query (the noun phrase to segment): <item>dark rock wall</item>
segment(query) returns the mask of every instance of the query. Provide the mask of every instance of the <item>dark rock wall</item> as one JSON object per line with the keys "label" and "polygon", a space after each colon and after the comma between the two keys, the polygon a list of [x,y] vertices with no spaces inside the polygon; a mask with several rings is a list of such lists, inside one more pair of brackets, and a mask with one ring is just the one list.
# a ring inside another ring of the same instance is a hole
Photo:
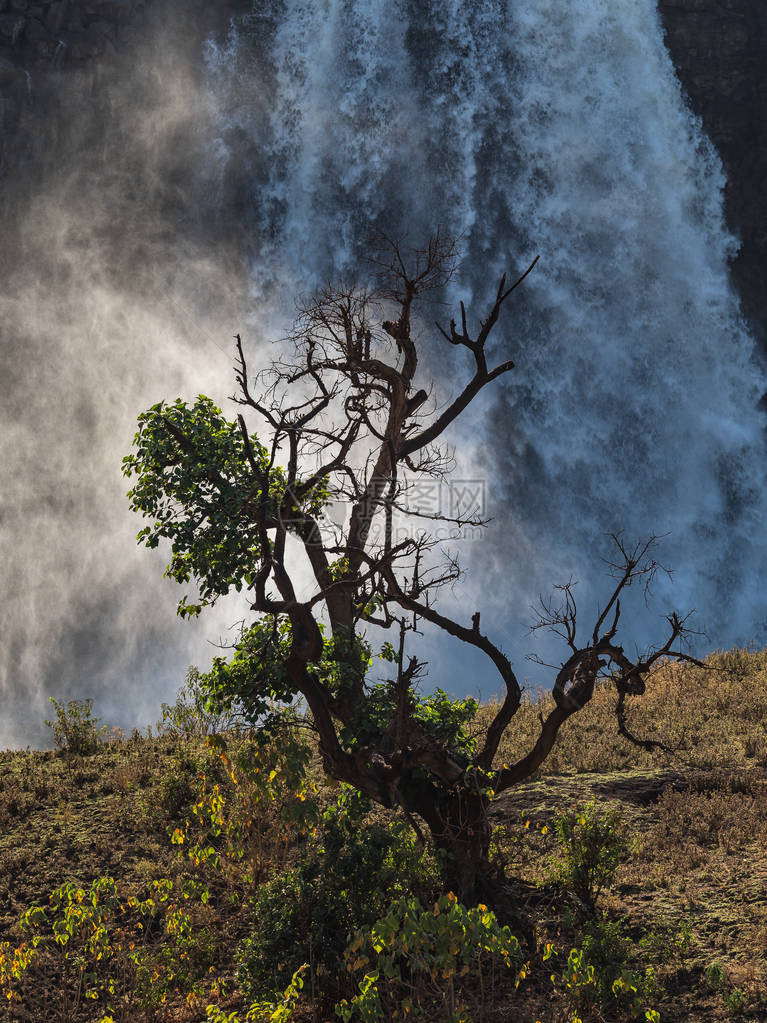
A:
{"label": "dark rock wall", "polygon": [[[733,265],[734,279],[741,292],[745,313],[752,319],[763,340],[767,340],[767,288],[764,281],[767,264],[767,0],[658,0],[669,49],[691,106],[721,155],[727,173],[726,208],[729,224],[742,240],[742,248]],[[207,29],[221,26],[238,5],[237,0],[179,3],[174,0],[0,0],[0,177],[14,165],[35,160],[35,123],[51,105],[45,101],[56,89],[56,77],[100,63],[96,59],[130,44],[131,26],[145,17],[145,9],[162,7],[188,21],[191,14],[197,22],[201,39]]]}
{"label": "dark rock wall", "polygon": [[0,0],[0,169],[6,164],[17,140],[19,127],[36,93],[44,93],[60,71],[82,67],[108,50],[114,50],[122,27],[146,4],[144,0],[21,0]]}
{"label": "dark rock wall", "polygon": [[732,266],[734,280],[741,293],[744,311],[753,323],[763,345],[767,342],[767,8],[766,0],[658,0],[666,34],[666,42],[693,111],[701,117],[706,132],[716,146],[727,172],[725,199],[728,224],[742,241],[742,248]]}
{"label": "dark rock wall", "polygon": [[178,45],[190,59],[207,35],[224,33],[231,15],[248,8],[250,0],[0,0],[0,181],[28,172],[36,173],[35,160],[49,146],[59,119],[87,117],[91,108],[79,111],[71,106],[71,95],[78,89],[87,97],[89,87],[97,105],[100,78],[119,75],[121,66],[130,78],[130,65],[141,61],[156,34],[173,35],[175,25]]}

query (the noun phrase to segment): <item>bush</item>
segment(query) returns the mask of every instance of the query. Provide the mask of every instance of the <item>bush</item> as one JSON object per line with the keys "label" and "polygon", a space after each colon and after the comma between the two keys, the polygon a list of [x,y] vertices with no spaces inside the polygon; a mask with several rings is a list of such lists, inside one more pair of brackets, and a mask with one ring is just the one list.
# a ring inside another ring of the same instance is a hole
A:
{"label": "bush", "polygon": [[748,999],[744,991],[738,987],[733,987],[728,990],[726,971],[719,962],[713,962],[704,968],[704,973],[707,983],[712,989],[720,992],[724,1006],[732,1016],[740,1016],[746,1007]]}
{"label": "bush", "polygon": [[216,949],[204,921],[208,890],[190,880],[179,886],[165,877],[151,882],[144,898],[118,887],[112,877],[100,877],[84,888],[73,882],[65,882],[51,892],[46,905],[29,906],[18,922],[27,939],[18,947],[0,942],[0,994],[9,1005],[27,1003],[31,985],[39,984],[39,975],[24,976],[35,959],[53,982],[47,996],[50,1018],[98,1020],[155,1018],[153,1011],[170,996],[184,995],[189,1002],[217,994],[217,985],[211,974]]}
{"label": "bush", "polygon": [[[281,996],[275,1000],[259,1001],[253,1002],[248,1008],[244,1018],[247,1023],[290,1023],[293,1017],[297,1002],[304,984],[302,977],[306,967],[302,966],[293,976],[289,985]],[[214,1004],[206,1006],[207,1019],[213,1023],[243,1023],[243,1019],[237,1011],[227,1014]]]}
{"label": "bush", "polygon": [[594,800],[569,812],[558,814],[554,819],[554,827],[560,847],[560,857],[554,861],[553,879],[568,890],[588,913],[594,913],[599,895],[612,881],[618,866],[629,854],[629,844],[626,834],[615,811],[597,811]]}
{"label": "bush", "polygon": [[326,1006],[344,994],[343,959],[349,935],[362,928],[369,928],[386,910],[392,899],[416,894],[431,899],[439,884],[436,868],[416,846],[408,825],[401,821],[365,820],[369,804],[355,789],[344,787],[337,803],[325,812],[315,841],[304,850],[295,869],[285,871],[261,887],[250,904],[259,928],[240,945],[238,978],[248,1000],[283,991],[301,965],[309,963],[313,991]]}
{"label": "bush", "polygon": [[249,888],[285,869],[293,846],[305,842],[310,830],[314,830],[319,818],[319,809],[315,800],[316,786],[307,780],[306,769],[312,753],[288,715],[273,723],[274,732],[271,736],[263,732],[228,743],[220,736],[208,736],[205,771],[198,775],[197,798],[183,827],[174,829],[172,840],[174,844],[186,846],[189,859],[215,863],[229,882]]}
{"label": "bush", "polygon": [[232,729],[237,723],[237,716],[232,711],[211,709],[209,693],[203,688],[203,677],[197,668],[189,667],[184,684],[177,692],[175,704],[162,703],[162,717],[157,723],[157,734],[166,734],[179,739],[187,739],[206,738]]}
{"label": "bush", "polygon": [[[400,899],[392,904],[385,916],[377,920],[369,932],[359,931],[347,949],[347,967],[351,973],[364,973],[358,985],[359,993],[336,1007],[336,1014],[346,1023],[358,1017],[365,1023],[381,1023],[385,1020],[402,1017],[433,1019],[435,1010],[448,1023],[469,1023],[469,1017],[458,999],[456,980],[470,974],[473,986],[478,982],[480,991],[480,1017],[484,1018],[488,994],[491,1005],[495,1003],[494,980],[497,966],[509,969],[521,963],[520,944],[507,927],[502,927],[484,904],[467,910],[451,892],[437,899],[433,907],[425,910],[418,899]],[[526,977],[527,966],[519,970],[517,981]]]}
{"label": "bush", "polygon": [[160,808],[172,819],[180,818],[189,811],[197,798],[200,785],[200,766],[195,758],[188,752],[182,750],[174,756],[160,783],[157,797]]}
{"label": "bush", "polygon": [[564,995],[579,1019],[582,1012],[595,1015],[600,1019],[630,1018],[652,1020],[654,1010],[646,1008],[646,1001],[657,992],[654,970],[650,966],[642,972],[630,967],[629,960],[633,947],[632,942],[623,935],[620,922],[609,920],[603,917],[595,917],[586,924],[580,935],[580,947],[572,948],[560,979]]}
{"label": "bush", "polygon": [[83,756],[91,755],[98,750],[103,735],[106,731],[106,726],[98,727],[100,719],[92,717],[92,700],[72,700],[66,703],[60,703],[50,696],[50,700],[56,711],[56,721],[45,719],[45,724],[52,729],[55,744],[63,752]]}

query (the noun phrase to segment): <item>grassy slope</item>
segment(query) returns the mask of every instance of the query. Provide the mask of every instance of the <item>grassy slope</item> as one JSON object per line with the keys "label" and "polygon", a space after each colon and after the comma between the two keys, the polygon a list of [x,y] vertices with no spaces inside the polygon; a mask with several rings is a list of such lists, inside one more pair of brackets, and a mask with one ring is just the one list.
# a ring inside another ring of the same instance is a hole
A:
{"label": "grassy slope", "polygon": [[[622,868],[603,905],[613,915],[625,917],[630,934],[638,939],[653,929],[662,955],[659,970],[668,994],[656,1002],[664,1021],[767,1019],[767,653],[732,652],[710,656],[708,672],[689,666],[663,666],[651,680],[646,697],[633,701],[630,723],[637,735],[662,739],[676,753],[647,752],[630,746],[616,734],[613,694],[598,692],[589,708],[566,724],[556,749],[540,777],[502,797],[494,809],[510,873],[533,883],[545,881],[551,856],[556,852],[552,831],[541,833],[555,812],[593,795],[600,804],[618,807],[631,829],[635,854]],[[94,757],[70,759],[54,753],[14,752],[0,754],[0,940],[19,941],[18,916],[31,902],[45,903],[49,891],[66,879],[83,883],[112,874],[126,890],[138,891],[156,876],[178,877],[188,869],[168,840],[168,829],[188,811],[196,777],[210,756],[199,743],[138,737],[107,744]],[[218,892],[205,921],[213,934],[220,973],[232,976],[231,949],[248,927],[244,910],[230,909]],[[546,984],[533,982],[497,1019],[552,1023],[566,1018],[565,1009]],[[36,1022],[53,1017],[55,975],[42,967],[25,989],[24,1002],[6,1018]],[[525,703],[498,758],[510,762],[530,745],[542,707],[532,701]],[[545,885],[531,902],[539,935],[556,939],[561,926],[561,908]],[[201,1019],[203,1012],[170,1001],[151,1019]],[[672,938],[686,920],[692,927],[687,947],[674,949]],[[716,990],[703,971],[714,962],[721,965],[724,979]],[[743,1011],[724,1001],[734,987],[746,996]],[[479,713],[492,714],[492,704]]]}

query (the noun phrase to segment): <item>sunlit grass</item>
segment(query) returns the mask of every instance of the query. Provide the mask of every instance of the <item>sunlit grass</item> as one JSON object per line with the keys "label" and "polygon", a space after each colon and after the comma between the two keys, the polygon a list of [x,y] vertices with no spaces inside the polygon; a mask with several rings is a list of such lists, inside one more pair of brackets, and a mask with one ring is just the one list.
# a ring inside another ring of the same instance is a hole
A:
{"label": "sunlit grass", "polygon": [[[558,900],[551,867],[557,851],[553,816],[593,797],[598,808],[616,810],[630,837],[631,855],[619,867],[612,889],[602,896],[604,908],[633,937],[638,956],[654,961],[663,989],[655,1001],[663,1021],[757,1019],[767,1005],[767,651],[736,650],[709,655],[705,667],[663,664],[649,678],[646,696],[631,700],[628,724],[637,736],[661,741],[669,750],[643,750],[617,735],[614,692],[603,684],[588,707],[565,724],[553,753],[536,778],[503,796],[495,807],[498,854],[505,858],[507,875],[518,879],[528,907],[539,941],[568,942],[567,906]],[[202,775],[220,777],[221,763],[201,739],[177,735],[124,737],[112,731],[91,757],[26,751],[0,753],[0,940],[16,945],[23,937],[17,925],[21,912],[67,880],[86,887],[99,877],[114,876],[120,889],[146,899],[154,880],[164,876],[179,886],[192,870],[168,837],[189,818]],[[230,987],[229,1007],[239,1008],[233,952],[242,936],[252,931],[244,882],[231,872],[226,883],[211,879],[212,903],[197,912],[208,931],[218,974]],[[566,1011],[538,965],[508,1005],[500,1004],[486,1022],[559,1023]],[[31,970],[24,1003],[7,1010],[9,1022],[43,1019],[56,994],[57,973],[50,955]],[[499,749],[498,762],[511,762],[530,750],[549,704],[545,696],[526,699]],[[147,1020],[201,1020],[200,1007],[170,996]],[[325,783],[316,751],[309,770],[324,804],[336,799],[337,787]],[[474,727],[486,725],[498,707],[489,702],[480,708]],[[264,811],[263,831],[279,826],[272,810]],[[300,1007],[295,1020],[308,1023],[312,1011]],[[378,809],[372,819],[385,821],[388,812]]]}

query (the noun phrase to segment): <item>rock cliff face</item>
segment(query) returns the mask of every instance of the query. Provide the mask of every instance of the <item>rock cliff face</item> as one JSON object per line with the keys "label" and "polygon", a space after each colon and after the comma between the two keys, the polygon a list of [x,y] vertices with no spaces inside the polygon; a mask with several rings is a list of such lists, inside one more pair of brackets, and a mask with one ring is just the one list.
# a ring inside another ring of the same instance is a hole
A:
{"label": "rock cliff face", "polygon": [[25,145],[19,130],[36,93],[44,94],[59,71],[83,67],[108,49],[114,49],[120,31],[134,13],[144,7],[144,0],[0,0],[0,168],[4,165],[17,145]]}
{"label": "rock cliff face", "polygon": [[0,0],[0,177],[37,172],[36,157],[50,149],[61,118],[72,120],[91,111],[72,108],[72,95],[78,88],[86,103],[99,105],[99,78],[119,74],[119,67],[142,61],[148,39],[161,32],[166,36],[177,36],[179,49],[188,47],[189,60],[209,33],[221,33],[234,13],[247,7],[248,0]]}
{"label": "rock cliff face", "polygon": [[705,129],[722,158],[728,178],[725,196],[727,218],[731,228],[742,240],[742,248],[732,267],[734,280],[741,293],[745,314],[750,318],[763,345],[767,344],[767,4],[762,0],[658,0],[666,32],[666,42],[693,111],[701,117]]}
{"label": "rock cliff face", "polygon": [[[669,49],[691,106],[721,155],[727,173],[726,208],[729,224],[742,240],[742,248],[733,265],[733,276],[742,296],[744,309],[767,346],[767,38],[767,4],[762,0],[658,0]],[[34,161],[35,151],[45,144],[38,136],[40,112],[50,105],[60,75],[93,68],[103,54],[124,48],[132,27],[145,18],[148,8],[155,18],[162,7],[164,16],[195,21],[200,39],[206,30],[223,25],[239,1],[179,3],[175,0],[0,0],[0,178],[8,165]]]}

